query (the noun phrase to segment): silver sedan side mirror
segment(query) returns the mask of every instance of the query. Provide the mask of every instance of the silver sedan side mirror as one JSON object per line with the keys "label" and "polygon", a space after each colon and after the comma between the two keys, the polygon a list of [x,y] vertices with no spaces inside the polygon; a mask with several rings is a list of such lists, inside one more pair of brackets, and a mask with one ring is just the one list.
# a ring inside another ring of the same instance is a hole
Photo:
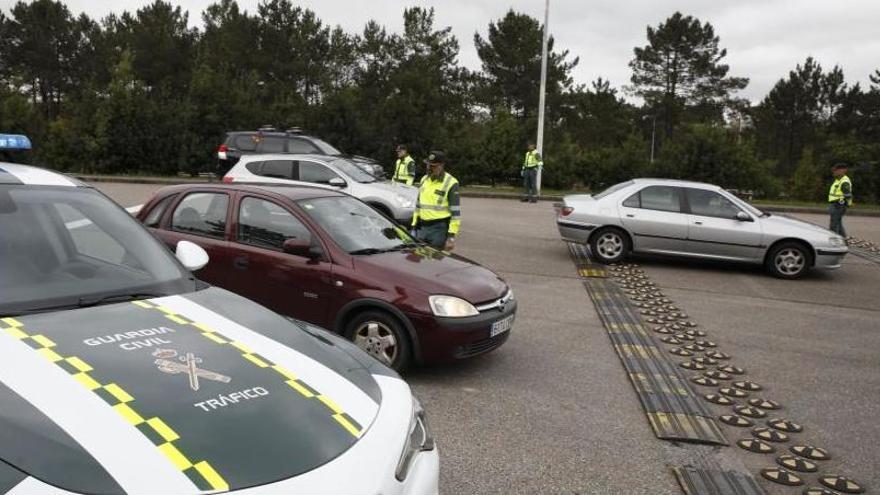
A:
{"label": "silver sedan side mirror", "polygon": [[748,214],[746,212],[740,211],[735,215],[735,219],[739,221],[749,222],[753,221],[752,217]]}

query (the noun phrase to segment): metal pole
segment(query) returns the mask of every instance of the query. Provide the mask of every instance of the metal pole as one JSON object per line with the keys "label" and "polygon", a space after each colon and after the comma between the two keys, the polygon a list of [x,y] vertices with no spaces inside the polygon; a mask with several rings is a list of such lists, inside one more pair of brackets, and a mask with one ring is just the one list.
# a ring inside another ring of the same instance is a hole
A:
{"label": "metal pole", "polygon": [[[546,87],[548,38],[549,4],[549,0],[545,0],[545,16],[543,28],[543,41],[542,52],[541,75],[539,101],[539,110],[536,148],[540,155],[542,160],[544,159],[543,148],[544,124],[545,114],[545,97]],[[539,168],[536,183],[537,194],[540,198],[542,176],[542,168]]]}
{"label": "metal pole", "polygon": [[656,116],[652,116],[652,137],[651,150],[650,163],[654,164],[653,163],[654,161],[655,145],[655,138],[656,120]]}

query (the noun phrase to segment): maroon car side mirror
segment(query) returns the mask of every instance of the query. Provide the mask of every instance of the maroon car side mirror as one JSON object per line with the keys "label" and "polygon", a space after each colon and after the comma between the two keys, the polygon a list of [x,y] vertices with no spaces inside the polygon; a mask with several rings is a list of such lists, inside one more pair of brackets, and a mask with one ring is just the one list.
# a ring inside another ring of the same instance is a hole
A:
{"label": "maroon car side mirror", "polygon": [[282,250],[286,253],[309,258],[315,258],[321,255],[317,249],[312,249],[312,245],[309,241],[295,238],[290,238],[285,240],[282,246]]}

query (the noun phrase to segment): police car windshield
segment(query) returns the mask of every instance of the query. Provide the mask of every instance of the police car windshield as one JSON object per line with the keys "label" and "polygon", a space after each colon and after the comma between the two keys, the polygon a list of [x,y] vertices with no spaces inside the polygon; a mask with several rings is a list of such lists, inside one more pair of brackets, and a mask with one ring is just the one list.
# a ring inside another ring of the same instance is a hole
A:
{"label": "police car windshield", "polygon": [[337,160],[332,163],[346,175],[353,180],[360,183],[369,183],[377,181],[375,177],[365,172],[356,165],[347,160]]}
{"label": "police car windshield", "polygon": [[195,280],[173,258],[171,254],[127,213],[102,195],[91,189],[76,187],[49,187],[2,185],[0,191],[0,316],[47,310],[54,308],[86,306],[125,299],[124,295],[135,297],[139,294],[159,295],[189,292],[195,289]]}
{"label": "police car windshield", "polygon": [[316,138],[312,138],[311,140],[314,145],[318,147],[323,154],[330,155],[341,155],[342,152],[323,140]]}
{"label": "police car windshield", "polygon": [[305,212],[326,231],[337,245],[351,254],[377,254],[417,245],[405,230],[396,225],[364,203],[352,197],[340,196],[301,200],[297,202]]}

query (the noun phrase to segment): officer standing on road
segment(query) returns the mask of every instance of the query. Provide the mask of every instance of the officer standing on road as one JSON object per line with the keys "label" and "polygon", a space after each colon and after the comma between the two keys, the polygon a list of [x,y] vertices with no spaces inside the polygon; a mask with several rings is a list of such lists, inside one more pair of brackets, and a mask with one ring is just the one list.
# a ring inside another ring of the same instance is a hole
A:
{"label": "officer standing on road", "polygon": [[524,179],[524,195],[521,201],[535,203],[537,202],[537,177],[539,168],[543,167],[543,162],[540,153],[537,151],[534,143],[529,143],[528,150],[525,155],[523,166],[521,173]]}
{"label": "officer standing on road", "polygon": [[846,164],[842,163],[837,163],[832,168],[832,172],[835,179],[832,184],[829,191],[828,197],[830,217],[830,225],[829,229],[846,238],[845,230],[843,224],[843,217],[850,206],[852,206],[852,184],[850,179],[846,174],[848,169]]}
{"label": "officer standing on road", "polygon": [[425,161],[429,169],[429,174],[422,177],[412,223],[412,234],[419,240],[425,242],[435,248],[447,251],[453,250],[460,226],[460,217],[461,213],[459,187],[458,181],[450,174],[445,171],[445,154],[441,151],[432,151]]}
{"label": "officer standing on road", "polygon": [[395,170],[392,179],[393,182],[409,185],[413,184],[415,176],[415,160],[409,155],[407,147],[404,145],[398,145],[396,150],[398,158],[395,164]]}

